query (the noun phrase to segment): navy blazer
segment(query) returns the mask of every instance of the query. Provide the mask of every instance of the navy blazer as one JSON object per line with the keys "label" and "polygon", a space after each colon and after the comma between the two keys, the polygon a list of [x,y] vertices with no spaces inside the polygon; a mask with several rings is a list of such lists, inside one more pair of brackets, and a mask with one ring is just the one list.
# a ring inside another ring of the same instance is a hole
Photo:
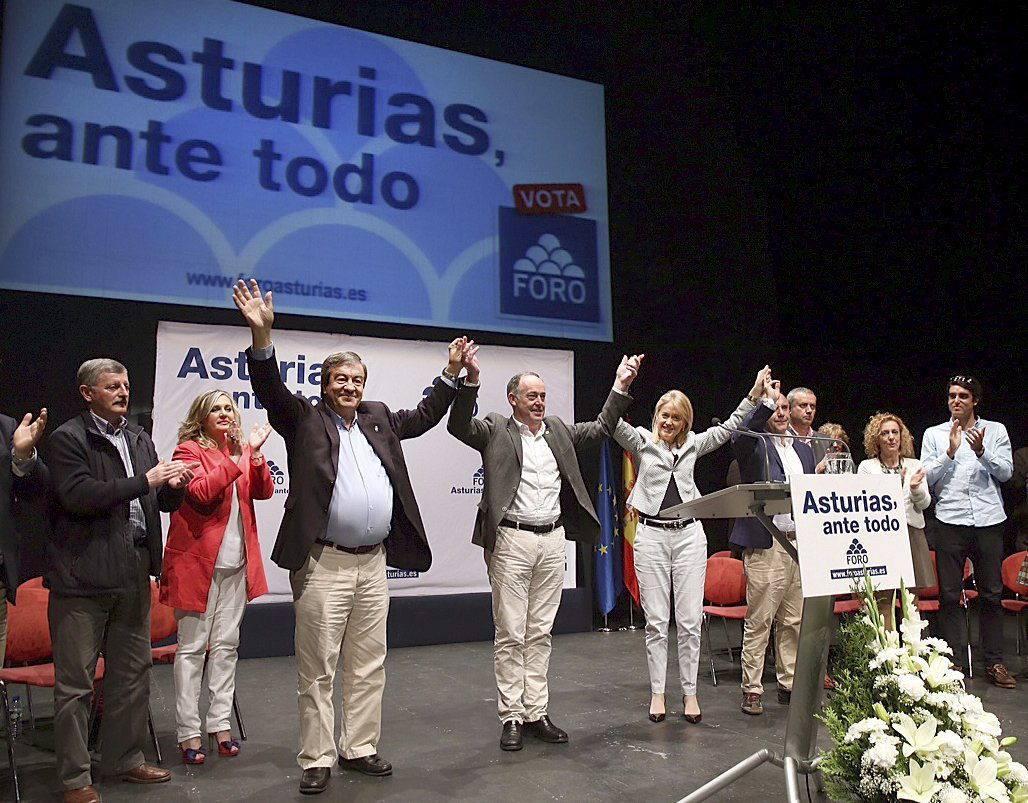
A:
{"label": "navy blazer", "polygon": [[[761,439],[739,434],[732,434],[732,448],[739,465],[742,483],[765,482],[768,463],[771,471],[770,481],[786,482],[784,467],[777,449],[770,447],[769,460],[765,462],[765,453],[769,445],[770,434]],[[736,519],[729,542],[744,547],[766,549],[772,547],[772,536],[757,518]],[[742,427],[763,433],[774,410],[760,402],[743,422]],[[811,446],[794,439],[792,444],[802,463],[805,473],[815,474],[816,461]]]}

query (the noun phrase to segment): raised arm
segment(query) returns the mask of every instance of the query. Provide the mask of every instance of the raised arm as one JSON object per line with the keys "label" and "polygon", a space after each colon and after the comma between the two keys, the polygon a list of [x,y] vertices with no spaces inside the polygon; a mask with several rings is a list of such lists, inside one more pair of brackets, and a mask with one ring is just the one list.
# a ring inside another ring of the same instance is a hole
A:
{"label": "raised arm", "polygon": [[252,343],[246,352],[251,385],[260,403],[268,412],[269,420],[274,429],[288,439],[292,436],[300,419],[310,411],[309,403],[290,392],[282,380],[271,337],[274,315],[272,291],[262,295],[258,283],[251,279],[249,287],[241,279],[233,289],[233,300],[251,331]]}
{"label": "raised arm", "polygon": [[462,365],[468,370],[465,380],[458,389],[450,411],[447,427],[448,432],[463,443],[481,452],[485,450],[493,427],[488,420],[475,418],[473,414],[480,385],[480,368],[477,357],[478,348],[472,341],[468,341],[462,351]]}
{"label": "raised arm", "polygon": [[644,354],[630,356],[624,355],[616,372],[614,384],[601,411],[595,420],[576,423],[569,428],[572,442],[576,447],[611,436],[615,432],[618,421],[631,406],[633,399],[628,393],[629,387],[636,378]]}
{"label": "raised arm", "polygon": [[710,428],[696,436],[696,446],[698,456],[714,451],[728,441],[731,437],[731,431],[737,429],[746,417],[754,408],[762,396],[765,381],[770,375],[770,367],[766,365],[757,373],[755,381],[748,394],[740,403],[727,421],[722,424]]}
{"label": "raised arm", "polygon": [[438,424],[453,401],[456,394],[457,377],[462,367],[461,355],[466,338],[460,337],[451,342],[448,347],[448,362],[441,375],[434,380],[432,390],[418,405],[414,410],[403,410],[389,413],[390,425],[400,439],[406,439],[420,436]]}
{"label": "raised arm", "polygon": [[612,435],[613,439],[623,449],[638,457],[645,444],[645,438],[640,431],[630,425],[623,419],[619,419]]}

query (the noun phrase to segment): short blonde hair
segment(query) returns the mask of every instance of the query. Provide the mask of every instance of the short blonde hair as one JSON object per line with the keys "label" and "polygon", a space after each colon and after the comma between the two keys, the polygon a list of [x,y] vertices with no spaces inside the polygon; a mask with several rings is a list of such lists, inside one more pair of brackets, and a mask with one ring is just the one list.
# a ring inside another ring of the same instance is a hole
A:
{"label": "short blonde hair", "polygon": [[195,398],[189,408],[186,418],[180,425],[178,432],[178,443],[192,440],[197,442],[201,447],[208,449],[217,449],[218,445],[204,432],[203,424],[206,419],[221,396],[226,397],[230,403],[237,427],[241,429],[242,424],[240,411],[229,393],[223,390],[218,389],[205,392]]}
{"label": "short blonde hair", "polygon": [[848,435],[841,425],[833,422],[826,422],[817,429],[817,433],[842,441],[849,449],[850,443]]}
{"label": "short blonde hair", "polygon": [[683,443],[692,426],[694,413],[690,400],[684,393],[676,389],[672,389],[663,394],[658,400],[655,406],[651,425],[655,444],[660,442],[659,433],[658,416],[662,407],[669,404],[674,405],[683,416],[684,422],[682,433],[676,441],[676,445]]}
{"label": "short blonde hair", "polygon": [[863,436],[865,452],[869,458],[877,458],[880,450],[878,440],[883,425],[888,421],[894,421],[900,429],[900,456],[910,458],[914,457],[913,439],[909,430],[901,418],[897,415],[887,412],[879,412],[871,416],[865,428]]}

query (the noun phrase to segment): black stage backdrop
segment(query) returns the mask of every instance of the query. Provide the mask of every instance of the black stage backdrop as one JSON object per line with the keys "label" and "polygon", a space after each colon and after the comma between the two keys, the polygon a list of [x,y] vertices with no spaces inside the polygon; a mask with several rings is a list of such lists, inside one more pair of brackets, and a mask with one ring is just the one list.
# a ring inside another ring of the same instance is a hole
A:
{"label": "black stage backdrop", "polygon": [[[818,421],[842,422],[861,457],[860,432],[870,413],[886,408],[903,415],[918,441],[925,427],[945,420],[945,378],[952,373],[975,373],[986,385],[980,415],[1006,423],[1015,448],[1028,443],[1025,393],[1026,242],[1024,197],[1026,122],[1024,97],[1026,12],[1021,8],[938,5],[929,10],[894,4],[850,8],[832,4],[789,10],[704,4],[484,3],[277,1],[257,5],[602,83],[606,89],[608,161],[615,339],[610,345],[471,332],[482,343],[572,348],[576,356],[576,409],[582,418],[598,411],[621,353],[645,352],[648,357],[634,389],[636,422],[646,423],[661,392],[675,386],[691,397],[699,429],[713,416],[726,417],[766,361],[786,386],[809,385],[818,394]],[[12,415],[47,404],[55,426],[79,409],[73,376],[84,358],[116,356],[131,370],[135,414],[145,414],[152,400],[156,324],[160,319],[238,325],[234,311],[4,291],[0,299],[3,340],[0,409]],[[472,616],[453,616],[455,599],[396,599],[389,629],[394,644],[490,637],[489,607],[484,599],[463,600]],[[448,330],[280,315],[279,327],[390,337],[445,340],[459,334]],[[561,628],[588,627],[591,593],[587,554],[580,589],[565,597]],[[697,465],[700,488],[707,491],[722,486],[730,455],[725,448]],[[263,615],[281,622],[271,651],[291,649],[289,615]],[[711,552],[726,545],[725,527],[708,527]],[[583,461],[588,481],[596,477],[596,455]]]}

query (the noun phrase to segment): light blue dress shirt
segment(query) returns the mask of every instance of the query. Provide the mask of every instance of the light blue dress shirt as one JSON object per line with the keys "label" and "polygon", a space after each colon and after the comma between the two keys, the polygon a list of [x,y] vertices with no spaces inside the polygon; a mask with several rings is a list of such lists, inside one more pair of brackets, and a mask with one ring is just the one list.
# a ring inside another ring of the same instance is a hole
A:
{"label": "light blue dress shirt", "polygon": [[[117,428],[104,419],[98,416],[90,410],[90,414],[95,422],[100,433],[116,447],[128,478],[135,476],[135,470],[133,466],[127,437],[124,428],[127,421],[123,416]],[[134,497],[129,504],[129,523],[134,530],[133,535],[134,540],[140,541],[146,538],[146,531],[145,518],[140,499]]]}
{"label": "light blue dress shirt", "polygon": [[336,476],[330,503],[325,539],[346,547],[380,544],[389,534],[393,507],[393,489],[383,464],[362,431],[356,417],[349,428],[341,417],[329,408],[330,414],[338,429],[340,442]]}
{"label": "light blue dress shirt", "polygon": [[984,430],[984,450],[980,459],[963,437],[952,459],[947,454],[951,421],[929,428],[924,434],[922,446],[921,459],[932,494],[936,501],[936,518],[947,524],[982,527],[998,524],[1006,520],[999,486],[1012,476],[1012,451],[1007,431],[1002,424],[978,418],[973,427]]}

